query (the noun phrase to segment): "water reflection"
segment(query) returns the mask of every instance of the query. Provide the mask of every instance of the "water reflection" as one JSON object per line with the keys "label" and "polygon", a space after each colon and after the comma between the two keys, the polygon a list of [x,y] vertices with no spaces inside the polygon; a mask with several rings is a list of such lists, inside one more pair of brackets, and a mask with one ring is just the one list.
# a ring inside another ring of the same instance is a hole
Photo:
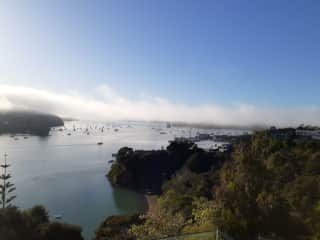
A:
{"label": "water reflection", "polygon": [[137,211],[137,206],[139,206],[139,210],[145,210],[147,209],[146,205],[147,203],[146,198],[142,195],[126,189],[120,188],[113,188],[112,191],[112,195],[116,206],[118,211],[121,212],[126,213],[124,212],[131,213],[136,213]]}

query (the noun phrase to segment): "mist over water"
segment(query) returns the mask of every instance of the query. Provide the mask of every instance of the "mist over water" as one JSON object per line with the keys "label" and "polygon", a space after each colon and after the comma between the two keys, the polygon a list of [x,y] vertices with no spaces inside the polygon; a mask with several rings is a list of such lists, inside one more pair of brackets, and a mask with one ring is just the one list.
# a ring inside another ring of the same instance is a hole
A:
{"label": "mist over water", "polygon": [[125,97],[120,94],[107,85],[103,85],[96,87],[88,93],[82,93],[65,90],[59,93],[52,91],[20,86],[0,85],[0,110],[13,110],[17,109],[32,110],[51,113],[64,117],[71,117],[79,119],[106,121],[128,120],[147,121],[163,121],[193,123],[208,124],[227,127],[234,126],[242,127],[263,126],[294,127],[301,124],[318,125],[320,118],[320,107],[315,105],[301,106],[286,106],[282,107],[262,106],[240,102],[229,105],[221,105],[212,103],[208,104],[187,104],[174,102],[157,96],[147,97],[142,97],[136,100]]}

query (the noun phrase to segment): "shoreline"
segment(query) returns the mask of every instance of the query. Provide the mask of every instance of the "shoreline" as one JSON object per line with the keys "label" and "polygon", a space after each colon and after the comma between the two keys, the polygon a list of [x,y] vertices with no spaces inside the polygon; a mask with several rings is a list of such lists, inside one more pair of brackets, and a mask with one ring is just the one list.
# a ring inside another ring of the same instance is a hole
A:
{"label": "shoreline", "polygon": [[156,215],[157,211],[157,201],[159,196],[157,195],[149,195],[145,194],[144,196],[146,199],[147,204],[147,208],[145,212],[145,213],[148,217],[152,217]]}

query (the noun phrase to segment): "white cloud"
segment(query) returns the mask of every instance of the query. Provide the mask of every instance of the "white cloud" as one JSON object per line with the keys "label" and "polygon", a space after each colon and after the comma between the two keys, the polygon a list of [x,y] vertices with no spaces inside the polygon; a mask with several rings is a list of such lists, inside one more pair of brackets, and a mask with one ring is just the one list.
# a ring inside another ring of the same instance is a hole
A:
{"label": "white cloud", "polygon": [[284,108],[274,108],[262,107],[245,104],[236,104],[229,106],[223,106],[212,104],[196,105],[198,106],[173,103],[165,99],[157,97],[143,99],[133,101],[120,95],[108,86],[104,85],[94,89],[94,95],[88,96],[77,92],[71,91],[64,93],[58,93],[40,89],[4,85],[0,85],[0,109],[23,109],[34,110],[53,113],[61,116],[92,120],[115,120],[178,121],[190,123],[198,123],[224,125],[235,125],[239,126],[260,125],[296,126],[302,123],[306,124],[319,125],[320,121],[320,106],[315,106]]}

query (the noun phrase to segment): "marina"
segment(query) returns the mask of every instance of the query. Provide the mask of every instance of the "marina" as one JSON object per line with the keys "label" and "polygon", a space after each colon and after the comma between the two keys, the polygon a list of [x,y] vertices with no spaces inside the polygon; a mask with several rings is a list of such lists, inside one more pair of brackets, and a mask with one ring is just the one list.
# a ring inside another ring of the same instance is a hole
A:
{"label": "marina", "polygon": [[[53,128],[48,137],[42,137],[22,135],[4,135],[0,136],[1,151],[8,153],[12,169],[13,180],[17,187],[17,197],[15,204],[24,210],[40,203],[47,207],[51,216],[55,214],[61,215],[61,221],[77,224],[83,227],[84,236],[88,239],[93,236],[94,230],[105,217],[116,214],[124,214],[144,211],[146,204],[144,196],[129,190],[112,187],[105,176],[117,156],[117,151],[124,146],[145,150],[160,149],[167,146],[169,141],[175,139],[175,136],[188,137],[190,130],[186,128],[166,128],[165,124],[142,123],[138,122],[124,123],[97,123],[77,121],[73,122],[66,122],[64,127]],[[199,129],[190,131],[194,134],[203,130]],[[165,129],[168,134],[158,134]],[[216,133],[222,130],[211,130]],[[114,132],[114,128],[122,130]],[[88,204],[93,206],[88,208]]]}

